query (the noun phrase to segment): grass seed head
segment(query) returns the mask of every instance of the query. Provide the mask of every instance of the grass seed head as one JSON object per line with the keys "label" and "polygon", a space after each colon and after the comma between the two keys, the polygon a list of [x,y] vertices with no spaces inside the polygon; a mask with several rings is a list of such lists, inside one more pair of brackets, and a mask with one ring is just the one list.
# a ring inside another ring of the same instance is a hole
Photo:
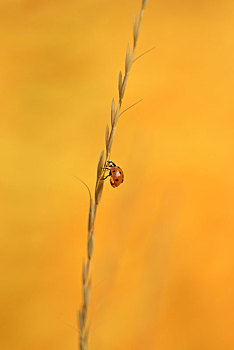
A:
{"label": "grass seed head", "polygon": [[121,114],[136,104],[136,103],[126,109],[120,114],[123,98],[125,93],[129,75],[132,65],[134,61],[135,51],[140,31],[144,9],[148,1],[149,0],[142,0],[142,4],[139,19],[135,13],[133,27],[133,47],[131,55],[129,43],[126,50],[125,65],[125,70],[124,75],[121,71],[119,72],[118,85],[119,99],[117,109],[113,98],[111,108],[111,123],[110,130],[108,124],[106,127],[105,137],[106,151],[106,155],[104,158],[104,151],[102,151],[98,161],[97,172],[97,178],[95,190],[95,201],[93,201],[89,187],[81,180],[88,189],[90,197],[89,219],[88,224],[88,237],[87,252],[88,254],[87,263],[83,262],[82,276],[83,286],[83,301],[82,308],[78,312],[78,319],[80,331],[80,350],[88,350],[88,344],[89,330],[87,327],[88,310],[90,301],[91,289],[91,274],[90,269],[94,250],[95,240],[94,227],[97,209],[97,207],[100,202],[103,190],[104,182],[102,179],[104,162],[108,160],[110,155],[115,135],[118,120]]}

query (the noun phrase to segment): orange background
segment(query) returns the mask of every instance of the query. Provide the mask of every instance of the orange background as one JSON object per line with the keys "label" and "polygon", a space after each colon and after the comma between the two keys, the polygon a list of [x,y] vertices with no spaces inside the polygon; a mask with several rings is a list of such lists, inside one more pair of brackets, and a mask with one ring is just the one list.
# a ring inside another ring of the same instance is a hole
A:
{"label": "orange background", "polygon": [[[156,46],[155,50],[138,60],[133,66],[124,102],[125,108],[143,97],[142,102],[120,118],[111,158],[125,170],[125,183],[113,190],[107,180],[97,217],[95,255],[92,287],[90,349],[215,350],[234,350],[233,318],[234,310],[234,261],[233,257],[234,231],[233,217],[234,197],[233,77],[234,69],[234,4],[232,0],[151,1],[146,8],[137,54]],[[105,126],[110,119],[110,108],[112,97],[117,97],[118,70],[123,69],[127,43],[131,40],[133,15],[140,7],[140,1],[74,0],[64,1],[0,0],[0,28],[1,50],[0,60],[1,170],[0,178],[1,194],[0,246],[1,290],[0,342],[2,350],[52,350],[77,349],[76,313],[81,303],[81,274],[82,260],[86,253],[88,194],[84,186],[73,177],[78,175],[94,190],[97,160],[104,145]]]}

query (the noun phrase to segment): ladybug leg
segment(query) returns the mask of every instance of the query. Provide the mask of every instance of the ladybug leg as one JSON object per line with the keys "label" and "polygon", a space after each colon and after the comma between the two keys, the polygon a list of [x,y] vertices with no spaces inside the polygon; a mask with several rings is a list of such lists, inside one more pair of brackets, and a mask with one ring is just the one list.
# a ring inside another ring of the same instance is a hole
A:
{"label": "ladybug leg", "polygon": [[104,174],[103,173],[103,177],[107,169],[108,171],[109,169],[109,175],[106,177],[111,176],[111,167],[107,167],[105,165],[102,169]]}
{"label": "ladybug leg", "polygon": [[106,177],[102,178],[102,180],[104,180],[110,176],[110,175],[109,173]]}
{"label": "ladybug leg", "polygon": [[103,170],[109,170],[109,172],[107,176],[101,178],[101,180],[105,180],[107,177],[111,176],[111,173],[110,168],[103,168]]}

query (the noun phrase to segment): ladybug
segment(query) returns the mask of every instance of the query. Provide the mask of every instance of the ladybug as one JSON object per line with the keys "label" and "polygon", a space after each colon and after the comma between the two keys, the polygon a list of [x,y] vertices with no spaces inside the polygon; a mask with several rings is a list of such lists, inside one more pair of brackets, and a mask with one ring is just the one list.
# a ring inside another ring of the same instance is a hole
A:
{"label": "ladybug", "polygon": [[108,177],[110,176],[110,183],[113,188],[118,187],[122,182],[123,184],[124,179],[124,175],[122,169],[113,162],[109,160],[108,160],[106,165],[104,168],[105,170],[109,170],[109,171],[108,175],[104,178],[102,179],[104,180]]}

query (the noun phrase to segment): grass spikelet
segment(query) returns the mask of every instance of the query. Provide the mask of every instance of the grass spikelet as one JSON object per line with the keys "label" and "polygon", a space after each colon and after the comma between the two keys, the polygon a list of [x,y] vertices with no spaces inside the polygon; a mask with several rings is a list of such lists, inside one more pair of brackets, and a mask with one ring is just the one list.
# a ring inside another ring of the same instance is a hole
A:
{"label": "grass spikelet", "polygon": [[82,282],[83,280],[83,285],[85,285],[87,280],[88,272],[87,266],[83,260],[83,276],[82,274],[83,277]]}
{"label": "grass spikelet", "polygon": [[114,125],[115,113],[115,102],[113,97],[111,108],[111,125],[113,126]]}
{"label": "grass spikelet", "polygon": [[105,154],[103,150],[100,155],[97,167],[97,175],[95,191],[94,202],[89,188],[83,181],[79,179],[86,187],[89,191],[90,201],[88,225],[87,254],[87,258],[83,261],[82,274],[82,283],[83,299],[81,307],[78,311],[78,323],[80,332],[79,345],[80,350],[88,350],[89,329],[88,325],[88,314],[90,302],[91,290],[91,263],[92,263],[95,245],[95,235],[94,231],[97,209],[101,199],[104,185],[103,176],[105,171],[104,168],[106,163],[110,158],[113,143],[116,131],[117,124],[120,116],[130,108],[131,108],[141,101],[139,101],[122,111],[121,110],[123,100],[127,85],[129,75],[132,65],[134,62],[136,46],[138,41],[144,10],[148,0],[143,0],[139,16],[139,19],[135,13],[133,27],[133,47],[131,52],[129,44],[127,47],[125,61],[125,68],[124,75],[120,70],[118,80],[118,87],[119,99],[117,107],[113,98],[111,108],[111,127],[106,126],[105,137]]}
{"label": "grass spikelet", "polygon": [[123,84],[122,77],[122,73],[120,70],[119,75],[118,87],[119,91],[119,101],[121,97],[122,85]]}
{"label": "grass spikelet", "polygon": [[109,127],[107,123],[106,129],[105,138],[106,147],[106,151],[107,153],[109,142]]}
{"label": "grass spikelet", "polygon": [[91,196],[90,197],[90,204],[89,213],[88,228],[88,232],[90,233],[92,229],[92,226],[94,222],[95,211],[95,207]]}
{"label": "grass spikelet", "polygon": [[99,178],[95,193],[95,204],[97,209],[97,206],[99,203],[100,202],[103,190],[104,181],[100,179]]}
{"label": "grass spikelet", "polygon": [[146,6],[148,2],[148,0],[143,0],[142,3],[142,9],[143,11]]}
{"label": "grass spikelet", "polygon": [[135,12],[134,16],[133,31],[133,46],[135,46],[137,39],[137,15]]}
{"label": "grass spikelet", "polygon": [[128,43],[126,54],[125,63],[125,75],[126,73],[129,69],[130,59],[130,47]]}
{"label": "grass spikelet", "polygon": [[97,169],[97,178],[98,180],[101,176],[102,170],[104,163],[104,151],[102,151],[99,158]]}

